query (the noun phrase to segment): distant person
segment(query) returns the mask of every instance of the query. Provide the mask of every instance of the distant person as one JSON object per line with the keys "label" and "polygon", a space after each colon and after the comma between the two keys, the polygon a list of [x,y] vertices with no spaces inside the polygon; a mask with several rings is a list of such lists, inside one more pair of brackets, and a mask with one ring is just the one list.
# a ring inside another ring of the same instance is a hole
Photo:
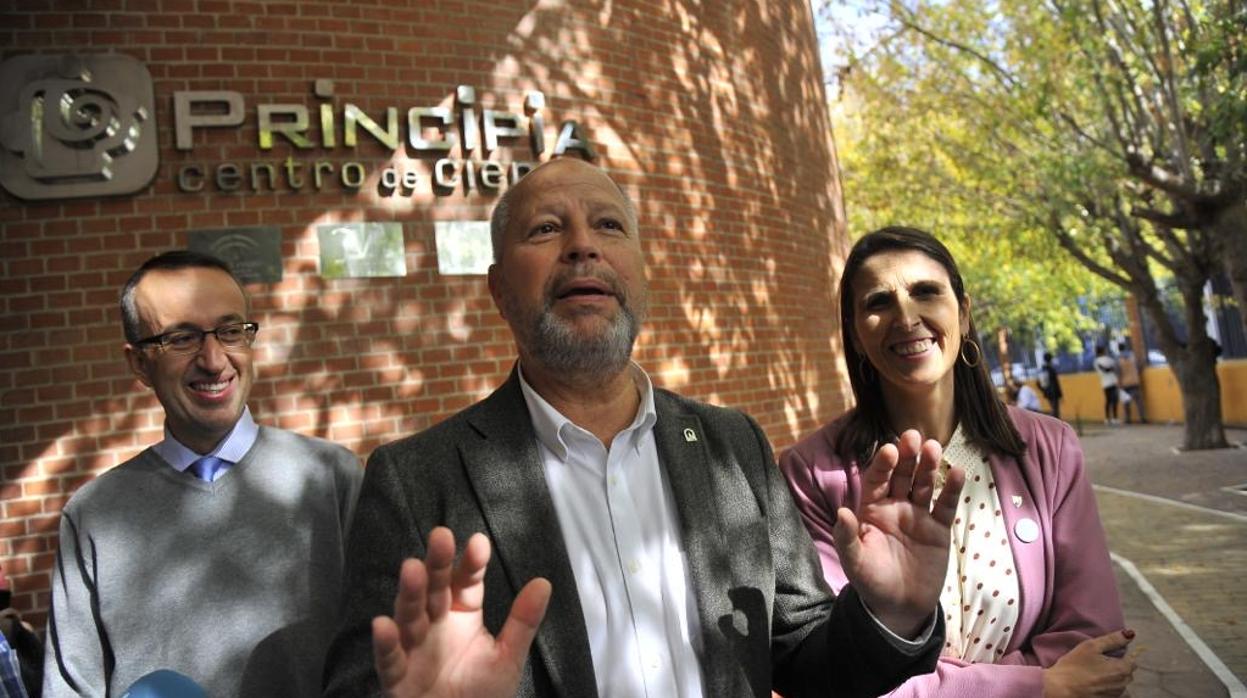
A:
{"label": "distant person", "polygon": [[1043,358],[1044,362],[1043,369],[1040,375],[1040,387],[1051,408],[1051,415],[1060,420],[1060,405],[1063,395],[1056,360],[1052,353],[1046,352]]}
{"label": "distant person", "polygon": [[2,567],[0,567],[0,696],[8,698],[39,698],[41,694],[43,666],[43,646],[31,625],[23,620],[20,614],[12,605],[12,589]]}
{"label": "distant person", "polygon": [[1128,343],[1122,341],[1119,345],[1119,355],[1117,359],[1119,371],[1119,387],[1124,393],[1121,400],[1122,404],[1122,410],[1126,423],[1132,423],[1132,413],[1137,410],[1140,423],[1147,423],[1142,399],[1140,373],[1135,357]]}
{"label": "distant person", "polygon": [[891,227],[865,235],[851,249],[840,282],[840,324],[856,406],[784,453],[779,464],[820,555],[824,575],[834,591],[846,585],[847,557],[835,529],[839,507],[855,508],[873,487],[867,463],[880,444],[891,444],[914,429],[944,445],[934,489],[953,468],[963,468],[967,479],[956,507],[948,572],[940,596],[948,632],[936,671],[909,679],[888,696],[899,698],[1002,696],[1013,698],[1119,696],[1131,680],[1133,662],[1104,655],[1124,650],[1134,633],[1123,629],[1123,616],[1104,534],[1078,440],[1070,425],[1044,415],[1005,406],[995,393],[982,361],[968,295],[954,259],[942,243],[919,229]]}
{"label": "distant person", "polygon": [[47,697],[119,695],[142,677],[162,668],[190,677],[215,698],[316,695],[337,606],[347,530],[363,474],[355,455],[338,445],[255,423],[246,402],[255,379],[252,344],[259,332],[241,284],[220,259],[192,252],[174,251],[149,259],[133,274],[120,295],[126,358],[134,377],[153,391],[164,412],[164,439],[80,488],[64,507],[53,577],[44,689]]}
{"label": "distant person", "polygon": [[1034,389],[1026,382],[1011,385],[1010,394],[1013,403],[1020,408],[1036,412],[1042,412],[1042,407],[1038,395]]}
{"label": "distant person", "polygon": [[1105,345],[1098,345],[1096,349],[1096,358],[1093,363],[1100,381],[1105,401],[1104,411],[1106,424],[1111,426],[1119,423],[1117,416],[1117,408],[1119,401],[1119,389],[1118,364],[1108,353]]}

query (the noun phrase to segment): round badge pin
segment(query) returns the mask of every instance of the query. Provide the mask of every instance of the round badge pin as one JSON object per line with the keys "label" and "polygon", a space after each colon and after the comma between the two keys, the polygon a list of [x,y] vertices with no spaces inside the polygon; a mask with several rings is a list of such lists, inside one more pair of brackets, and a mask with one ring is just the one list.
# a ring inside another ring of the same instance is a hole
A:
{"label": "round badge pin", "polygon": [[1019,540],[1025,543],[1030,543],[1035,541],[1039,536],[1039,526],[1035,521],[1029,518],[1024,518],[1015,523],[1015,534]]}

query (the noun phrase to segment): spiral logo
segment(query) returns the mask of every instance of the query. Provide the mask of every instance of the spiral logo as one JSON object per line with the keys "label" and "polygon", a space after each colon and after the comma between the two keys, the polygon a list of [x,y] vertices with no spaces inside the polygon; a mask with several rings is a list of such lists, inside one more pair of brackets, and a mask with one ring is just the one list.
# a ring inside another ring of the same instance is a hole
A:
{"label": "spiral logo", "polygon": [[147,113],[140,107],[129,114],[122,113],[120,106],[112,95],[84,86],[69,84],[59,93],[46,94],[41,97],[53,108],[45,110],[45,133],[67,145],[80,148],[102,148],[109,151],[132,152],[141,135],[141,122],[147,120]]}
{"label": "spiral logo", "polygon": [[0,182],[9,192],[26,199],[69,198],[133,193],[145,187],[154,175],[158,162],[154,115],[154,102],[150,74],[141,63],[124,55],[97,56],[21,56],[0,64],[0,146]]}

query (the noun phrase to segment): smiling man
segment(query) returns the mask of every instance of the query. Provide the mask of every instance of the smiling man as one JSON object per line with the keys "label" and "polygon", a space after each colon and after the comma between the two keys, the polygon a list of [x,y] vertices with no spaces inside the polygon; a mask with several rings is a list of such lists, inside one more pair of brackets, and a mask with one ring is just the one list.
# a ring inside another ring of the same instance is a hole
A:
{"label": "smiling man", "polygon": [[45,696],[116,696],[142,676],[159,669],[177,671],[197,681],[210,696],[302,696],[315,694],[339,593],[344,542],[363,472],[353,454],[337,445],[256,424],[246,404],[255,376],[252,345],[258,333],[244,290],[222,261],[200,254],[176,250],[150,259],[132,275],[121,295],[126,360],[135,377],[154,392],[166,415],[163,440],[81,488],[64,507],[53,585],[45,671]]}
{"label": "smiling man", "polygon": [[[327,696],[449,696],[701,697],[770,696],[773,685],[787,696],[878,695],[910,675],[932,669],[943,641],[937,600],[948,556],[948,529],[961,480],[955,473],[931,510],[938,445],[886,447],[869,473],[862,511],[840,515],[847,559],[853,560],[854,584],[835,599],[822,581],[817,558],[776,468],[770,447],[755,421],[738,412],[698,403],[654,387],[644,370],[629,358],[646,313],[648,291],[636,212],[620,188],[605,173],[582,161],[561,158],[534,169],[500,200],[491,219],[495,261],[488,274],[491,296],[513,333],[520,358],[510,377],[495,393],[431,429],[377,450],[369,462],[348,549],[344,620],[326,663]],[[468,542],[456,562],[456,540]]]}

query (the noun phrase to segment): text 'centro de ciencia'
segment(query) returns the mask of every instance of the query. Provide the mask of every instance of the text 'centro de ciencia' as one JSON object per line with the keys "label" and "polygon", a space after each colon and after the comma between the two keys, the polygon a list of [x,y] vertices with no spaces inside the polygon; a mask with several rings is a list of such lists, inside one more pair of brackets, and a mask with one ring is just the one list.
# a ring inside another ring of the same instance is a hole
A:
{"label": "text 'centro de ciencia'", "polygon": [[[455,89],[455,107],[411,107],[402,121],[398,107],[386,107],[383,119],[375,119],[353,103],[344,103],[339,112],[328,100],[316,106],[319,129],[311,129],[312,109],[302,104],[257,104],[256,117],[259,150],[271,151],[280,139],[298,150],[356,148],[361,132],[392,152],[406,146],[415,158],[377,165],[376,187],[383,195],[410,195],[427,180],[433,193],[443,195],[474,189],[488,193],[515,182],[538,163],[531,161],[500,162],[487,158],[500,147],[526,144],[534,159],[539,159],[546,150],[543,92],[526,92],[523,115],[505,111],[477,108],[474,88],[462,85]],[[176,183],[182,192],[219,191],[318,191],[334,185],[355,192],[369,182],[369,165],[357,160],[303,159],[291,155],[278,161],[226,162],[210,165],[189,162],[177,168]],[[180,91],[174,92],[175,146],[178,151],[191,151],[195,129],[234,128],[244,124],[246,113],[242,94],[234,91]],[[590,161],[596,156],[578,121],[566,120],[559,127],[551,155],[576,152]],[[333,99],[333,81],[315,80],[314,95],[323,100]],[[406,142],[401,139],[405,122]],[[457,157],[450,156],[457,146]]]}

